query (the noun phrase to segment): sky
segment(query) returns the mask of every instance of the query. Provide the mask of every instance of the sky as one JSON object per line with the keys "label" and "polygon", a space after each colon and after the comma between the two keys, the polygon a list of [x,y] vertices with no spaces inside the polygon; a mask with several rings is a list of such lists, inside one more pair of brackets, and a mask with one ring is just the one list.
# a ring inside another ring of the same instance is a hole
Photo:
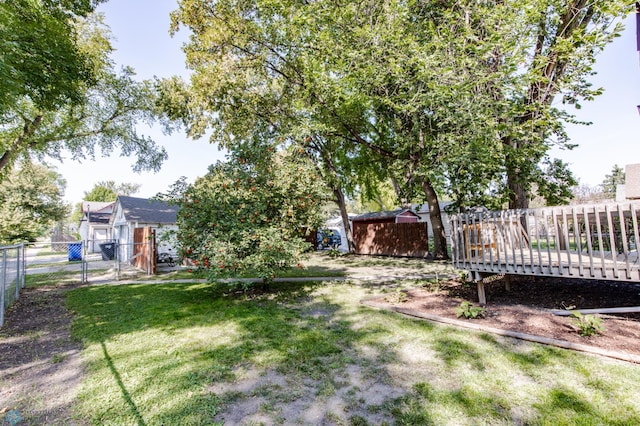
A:
{"label": "sky", "polygon": [[[572,142],[580,146],[570,151],[553,149],[550,154],[567,162],[581,184],[592,186],[599,185],[615,165],[623,167],[627,164],[640,163],[640,115],[636,106],[640,104],[640,66],[635,37],[635,16],[631,15],[625,22],[626,30],[598,56],[596,67],[597,75],[590,80],[594,85],[605,89],[604,94],[589,102],[583,102],[580,110],[570,109],[579,120],[593,123],[588,126],[569,125],[567,129]],[[118,183],[140,183],[142,188],[134,196],[151,197],[158,193],[167,191],[172,183],[185,175],[191,183],[196,178],[205,174],[209,165],[225,158],[223,153],[206,139],[192,140],[179,132],[164,136],[158,126],[152,128],[139,126],[140,133],[151,136],[168,151],[169,157],[159,172],[134,173],[131,168],[135,160],[113,153],[107,158],[99,157],[95,160],[52,162],[67,181],[65,200],[74,204],[81,201],[84,193],[90,191],[96,182],[112,180]],[[140,79],[177,75],[188,76],[181,47],[186,39],[185,30],[181,31],[173,39],[169,34],[169,13],[178,7],[175,0],[111,0],[99,6],[98,11],[103,13],[114,38],[112,42],[116,50],[111,56],[117,64],[132,66]]]}
{"label": "sky", "polygon": [[[136,159],[121,156],[116,152],[105,158],[97,154],[95,161],[87,160],[80,162],[65,158],[63,162],[49,161],[66,180],[65,201],[75,204],[81,201],[85,192],[89,192],[97,182],[112,180],[118,183],[138,183],[142,188],[132,196],[147,198],[168,190],[171,184],[184,175],[192,183],[196,178],[205,174],[209,165],[224,159],[224,153],[210,143],[206,137],[198,140],[189,139],[183,132],[175,132],[170,135],[163,135],[160,126],[149,127],[141,124],[138,128],[140,134],[150,136],[167,150],[169,156],[159,172],[136,173],[131,171]],[[125,65],[133,66],[139,80],[175,75],[188,76],[181,47],[186,38],[184,31],[171,38],[169,34],[169,13],[177,7],[175,0],[111,0],[99,6],[98,11],[104,13],[106,23],[111,29],[115,51],[111,56],[119,67]]]}

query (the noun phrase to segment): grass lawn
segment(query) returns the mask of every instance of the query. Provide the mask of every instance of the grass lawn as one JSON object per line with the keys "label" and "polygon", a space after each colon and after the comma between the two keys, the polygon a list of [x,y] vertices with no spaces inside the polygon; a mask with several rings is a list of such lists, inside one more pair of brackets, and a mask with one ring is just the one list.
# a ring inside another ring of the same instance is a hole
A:
{"label": "grass lawn", "polygon": [[472,424],[589,425],[612,424],[625,425],[640,424],[640,366],[568,351],[414,320],[360,306],[359,299],[373,293],[369,288],[342,282],[274,283],[271,293],[226,296],[209,284],[169,283],[82,287],[68,292],[67,305],[76,315],[72,333],[84,343],[83,359],[86,364],[86,376],[79,395],[78,417],[99,425],[246,424],[334,424],[355,425],[378,424],[451,425]]}
{"label": "grass lawn", "polygon": [[[322,260],[330,258],[328,256],[312,255],[304,263],[304,268],[293,268],[289,270],[283,271],[276,276],[279,278],[297,278],[304,277],[308,278],[325,277],[338,277],[346,275],[344,269],[334,265],[327,267]],[[202,279],[206,279],[206,272],[195,269],[180,269],[160,273],[158,275],[146,277],[147,279],[164,281],[167,280],[179,280]],[[238,277],[241,278],[250,278],[257,277],[255,273],[249,271]]]}

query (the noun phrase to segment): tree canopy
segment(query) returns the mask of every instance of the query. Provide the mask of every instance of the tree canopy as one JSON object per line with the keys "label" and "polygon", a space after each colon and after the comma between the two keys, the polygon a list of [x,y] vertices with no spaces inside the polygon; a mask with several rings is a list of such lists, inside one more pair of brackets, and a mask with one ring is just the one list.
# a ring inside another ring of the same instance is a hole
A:
{"label": "tree canopy", "polygon": [[117,147],[123,156],[136,156],[135,170],[158,170],[167,153],[150,138],[138,134],[136,127],[138,122],[153,122],[157,117],[154,113],[154,92],[151,83],[135,81],[133,69],[116,70],[108,55],[112,52],[108,31],[102,22],[102,17],[91,13],[98,2],[86,0],[53,1],[45,0],[18,0],[0,3],[0,111],[0,177],[20,156],[47,157],[59,158],[68,152],[73,159],[92,157],[98,152],[109,156]]}
{"label": "tree canopy", "polygon": [[111,180],[106,181],[101,181],[96,183],[91,190],[84,193],[83,200],[88,201],[106,202],[115,201],[118,195],[129,196],[139,191],[141,185],[133,183],[121,183],[119,184]]}
{"label": "tree canopy", "polygon": [[51,229],[55,223],[64,219],[68,213],[69,208],[63,201],[65,183],[61,176],[56,172],[43,165],[22,160],[18,165],[0,184],[0,244],[12,243],[26,241],[34,241]]}
{"label": "tree canopy", "polygon": [[48,1],[28,0],[13,0],[0,3],[0,89],[0,114],[10,111],[22,98],[29,98],[36,108],[49,110],[81,99],[85,85],[93,83],[95,77],[92,73],[90,57],[84,54],[76,41],[78,36],[77,27],[73,24],[77,17],[84,16],[94,9],[95,2]]}
{"label": "tree canopy", "polygon": [[[181,118],[194,138],[211,131],[211,141],[235,151],[267,142],[281,149],[297,145],[314,163],[339,205],[344,205],[344,195],[358,190],[374,198],[381,182],[394,181],[399,202],[426,201],[430,209],[436,257],[447,258],[446,243],[438,199],[446,194],[459,209],[479,204],[498,208],[508,201],[511,207],[526,207],[534,187],[554,205],[570,197],[568,187],[575,183],[566,165],[547,156],[554,143],[570,148],[563,125],[574,118],[552,101],[558,98],[574,106],[597,95],[601,89],[591,87],[588,81],[596,55],[621,29],[615,22],[632,8],[623,0],[446,1],[442,2],[388,0],[371,2],[317,0],[313,2],[219,0],[205,4],[198,0],[182,0],[172,17],[174,31],[185,25],[192,35],[185,47],[188,66],[194,70],[189,84],[175,79],[161,82],[161,105],[170,117]],[[342,211],[346,229],[349,221]]]}
{"label": "tree canopy", "polygon": [[600,186],[603,192],[607,198],[614,199],[616,195],[617,185],[625,183],[625,173],[624,169],[615,164],[612,169],[610,173],[606,175],[603,181]]}

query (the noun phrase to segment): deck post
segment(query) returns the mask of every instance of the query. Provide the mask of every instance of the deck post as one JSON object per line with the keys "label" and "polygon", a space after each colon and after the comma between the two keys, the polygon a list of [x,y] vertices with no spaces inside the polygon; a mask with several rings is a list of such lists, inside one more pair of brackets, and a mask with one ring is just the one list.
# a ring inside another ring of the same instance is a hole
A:
{"label": "deck post", "polygon": [[471,275],[474,282],[476,282],[477,286],[479,304],[483,306],[486,305],[486,297],[483,278],[483,274],[477,271],[469,271]]}
{"label": "deck post", "polygon": [[511,291],[511,286],[510,275],[505,275],[504,277],[505,285],[505,289],[507,292]]}
{"label": "deck post", "polygon": [[478,282],[477,280],[477,285],[479,304],[485,306],[486,304],[486,296],[485,291],[484,284],[483,280],[479,280]]}

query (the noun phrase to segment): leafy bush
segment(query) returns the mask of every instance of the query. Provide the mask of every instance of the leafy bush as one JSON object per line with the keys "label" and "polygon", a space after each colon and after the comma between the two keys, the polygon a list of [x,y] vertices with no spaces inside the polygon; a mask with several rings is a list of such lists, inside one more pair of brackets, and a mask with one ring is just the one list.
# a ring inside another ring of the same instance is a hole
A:
{"label": "leafy bush", "polygon": [[485,316],[486,312],[484,308],[478,306],[474,306],[469,301],[463,301],[456,309],[456,315],[458,318],[463,317],[467,319],[474,319]]}
{"label": "leafy bush", "polygon": [[578,329],[579,334],[582,336],[587,337],[602,333],[604,331],[604,327],[602,322],[602,318],[594,315],[584,315],[578,311],[571,311],[571,315],[574,319],[573,323]]}
{"label": "leafy bush", "polygon": [[329,257],[336,258],[336,257],[340,257],[342,253],[336,248],[330,248],[327,253]]}
{"label": "leafy bush", "polygon": [[242,274],[249,273],[267,282],[273,279],[279,271],[289,269],[301,260],[301,255],[311,244],[305,240],[305,234],[316,228],[320,222],[320,207],[325,199],[325,190],[312,165],[297,153],[288,151],[276,152],[269,148],[255,154],[252,160],[235,155],[229,161],[211,166],[208,174],[186,188],[175,201],[179,205],[177,238],[180,246],[180,254],[198,268],[206,271],[210,280],[222,277],[236,277]]}
{"label": "leafy bush", "polygon": [[408,299],[406,292],[401,290],[397,290],[392,293],[384,297],[384,300],[388,302],[388,303],[397,304],[403,303],[407,301]]}

